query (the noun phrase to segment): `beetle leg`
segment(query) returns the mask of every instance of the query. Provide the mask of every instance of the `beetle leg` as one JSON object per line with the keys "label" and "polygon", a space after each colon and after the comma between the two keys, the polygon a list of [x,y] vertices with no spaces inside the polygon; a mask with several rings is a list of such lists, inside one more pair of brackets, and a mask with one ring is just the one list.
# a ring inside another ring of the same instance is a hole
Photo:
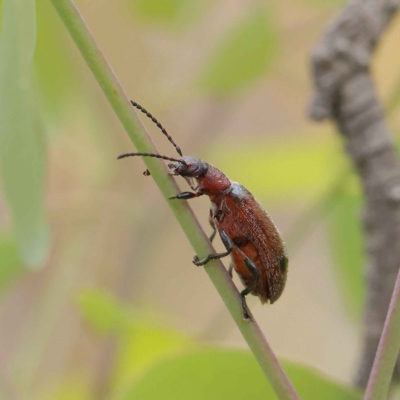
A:
{"label": "beetle leg", "polygon": [[233,262],[231,262],[228,269],[228,272],[231,278],[233,278]]}
{"label": "beetle leg", "polygon": [[213,231],[209,238],[209,239],[212,244],[212,240],[213,241],[215,237],[217,232],[217,228],[216,228],[214,220],[211,214],[210,213],[209,220],[210,226],[212,227]]}
{"label": "beetle leg", "polygon": [[[213,231],[209,238],[210,242],[212,243],[212,242],[215,237],[217,232],[217,228],[216,228],[214,219],[211,212],[210,211],[209,222],[210,224],[213,230]],[[233,277],[232,273],[233,269],[233,262],[231,262],[228,269],[228,272],[231,278]]]}
{"label": "beetle leg", "polygon": [[244,262],[248,269],[252,274],[254,279],[253,283],[247,287],[242,291],[241,290],[242,301],[242,305],[243,315],[244,319],[252,320],[250,316],[247,311],[247,307],[246,300],[245,296],[249,294],[257,285],[259,282],[260,278],[260,274],[258,269],[252,260],[246,255],[245,255]]}
{"label": "beetle leg", "polygon": [[193,178],[189,177],[184,177],[184,178],[192,190],[196,190],[197,186],[194,181]]}
{"label": "beetle leg", "polygon": [[219,231],[221,239],[227,250],[226,252],[222,253],[211,254],[206,257],[205,259],[201,260],[199,260],[198,255],[194,256],[193,263],[197,266],[202,266],[209,262],[210,260],[219,259],[227,256],[232,252],[234,245],[231,239],[224,230],[220,230],[222,231]]}
{"label": "beetle leg", "polygon": [[190,192],[181,192],[183,193],[179,193],[175,196],[168,198],[171,200],[173,199],[186,200],[201,196],[202,194]]}

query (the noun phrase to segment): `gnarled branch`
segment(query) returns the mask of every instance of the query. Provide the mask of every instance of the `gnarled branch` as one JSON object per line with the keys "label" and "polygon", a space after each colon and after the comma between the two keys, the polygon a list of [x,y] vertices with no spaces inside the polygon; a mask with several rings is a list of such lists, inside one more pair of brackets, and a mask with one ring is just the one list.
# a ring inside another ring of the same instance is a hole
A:
{"label": "gnarled branch", "polygon": [[400,263],[400,164],[385,120],[383,108],[376,94],[369,70],[371,57],[383,33],[400,5],[400,0],[355,0],[348,4],[330,26],[320,42],[316,46],[312,56],[312,69],[315,86],[315,94],[310,106],[310,114],[313,119],[320,120],[331,118],[346,141],[346,150],[359,175],[365,196],[365,205],[362,217],[368,258],[367,291],[362,354],[355,383],[360,387],[365,387],[372,366]]}

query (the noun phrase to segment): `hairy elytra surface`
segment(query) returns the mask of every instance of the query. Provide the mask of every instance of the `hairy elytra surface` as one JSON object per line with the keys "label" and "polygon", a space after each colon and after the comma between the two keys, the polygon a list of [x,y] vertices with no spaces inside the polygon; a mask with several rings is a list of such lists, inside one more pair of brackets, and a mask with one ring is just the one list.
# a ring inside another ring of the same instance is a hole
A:
{"label": "hairy elytra surface", "polygon": [[[253,289],[251,293],[259,297],[263,304],[269,300],[271,304],[279,298],[283,291],[286,282],[288,267],[288,258],[284,244],[277,229],[263,207],[247,189],[238,183],[230,181],[225,174],[216,168],[193,157],[188,157],[188,170],[192,165],[207,164],[207,171],[204,176],[192,176],[197,180],[197,185],[194,189],[198,195],[208,195],[211,201],[210,215],[213,220],[218,231],[224,230],[231,239],[234,245],[231,255],[233,263],[233,267],[246,287],[250,286],[253,282],[254,278],[244,262],[243,253],[249,257],[257,267],[260,273],[258,284]],[[184,168],[178,165],[179,175],[185,176]]]}

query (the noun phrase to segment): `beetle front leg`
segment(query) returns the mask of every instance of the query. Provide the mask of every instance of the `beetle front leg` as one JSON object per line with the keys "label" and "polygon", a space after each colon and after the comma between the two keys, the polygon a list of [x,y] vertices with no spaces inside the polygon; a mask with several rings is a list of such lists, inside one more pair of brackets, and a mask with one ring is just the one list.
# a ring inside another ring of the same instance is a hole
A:
{"label": "beetle front leg", "polygon": [[202,266],[209,262],[211,260],[219,259],[227,256],[232,252],[234,245],[231,239],[224,230],[219,231],[222,242],[225,246],[227,250],[227,251],[223,253],[217,253],[208,255],[205,259],[201,260],[199,260],[198,255],[194,256],[193,263],[197,266]]}
{"label": "beetle front leg", "polygon": [[193,178],[189,177],[184,177],[184,178],[192,190],[196,191],[197,187],[197,186]]}
{"label": "beetle front leg", "polygon": [[175,199],[182,200],[186,200],[201,196],[202,194],[190,192],[181,192],[183,193],[179,193],[175,196],[169,198],[170,200]]}

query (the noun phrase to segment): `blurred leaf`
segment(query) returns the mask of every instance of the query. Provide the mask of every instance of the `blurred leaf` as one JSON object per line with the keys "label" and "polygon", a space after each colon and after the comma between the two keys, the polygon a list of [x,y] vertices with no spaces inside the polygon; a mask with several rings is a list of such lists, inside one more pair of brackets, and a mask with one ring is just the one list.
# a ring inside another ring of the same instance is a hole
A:
{"label": "blurred leaf", "polygon": [[314,201],[306,207],[308,208],[302,212],[295,222],[291,224],[291,226],[284,236],[289,253],[292,257],[301,247],[309,237],[312,230],[325,219],[334,208],[339,197],[338,194],[342,191],[348,180],[351,175],[349,168],[343,168],[340,172],[340,169],[337,174],[337,180],[334,182],[324,191],[322,195],[318,195]]}
{"label": "blurred leaf", "polygon": [[201,86],[215,95],[226,95],[243,88],[260,77],[265,74],[272,61],[277,53],[277,41],[278,35],[272,21],[272,17],[267,15],[266,10],[257,8],[249,15],[232,27],[215,51],[206,67],[200,82]]}
{"label": "blurred leaf", "polygon": [[48,0],[37,0],[37,44],[34,59],[34,65],[40,88],[42,92],[45,106],[51,112],[59,112],[65,108],[65,103],[72,100],[71,99],[76,92],[76,82],[73,69],[72,60],[65,42],[65,33],[59,21],[58,15]]}
{"label": "blurred leaf", "polygon": [[38,267],[43,261],[47,253],[49,245],[49,238],[44,209],[45,152],[43,138],[35,122],[31,89],[31,70],[36,38],[36,17],[34,0],[3,0],[3,22],[0,43],[0,162],[3,179],[4,190],[12,215],[17,240],[18,248],[24,262],[31,267]]}
{"label": "blurred leaf", "polygon": [[207,8],[207,4],[204,2],[196,2],[189,0],[166,0],[161,2],[157,0],[126,0],[130,14],[138,20],[147,23],[151,23],[176,28],[185,28],[193,26],[193,23],[201,18]]}
{"label": "blurred leaf", "polygon": [[99,289],[84,290],[79,296],[78,300],[78,304],[82,311],[86,320],[100,333],[104,334],[115,331],[120,331],[125,328],[130,327],[133,321],[132,313],[125,307],[109,294]]}
{"label": "blurred leaf", "polygon": [[18,252],[17,246],[14,239],[9,236],[5,235],[1,235],[0,238],[0,292],[4,290],[7,286],[21,274],[23,270],[21,262],[19,257]]}
{"label": "blurred leaf", "polygon": [[283,364],[284,368],[297,391],[302,399],[316,400],[320,399],[329,400],[360,400],[363,398],[362,393],[332,380],[326,377],[317,371],[311,368],[290,362],[284,362]]}
{"label": "blurred leaf", "polygon": [[[296,196],[311,197],[325,189],[329,183],[337,180],[337,170],[345,160],[339,149],[339,142],[332,137],[321,132],[318,140],[303,132],[298,132],[295,137],[288,139],[247,141],[240,139],[229,139],[225,142],[217,143],[214,147],[218,153],[213,153],[207,158],[215,165],[222,170],[233,180],[241,183],[255,195],[261,199],[268,198],[269,203]],[[210,159],[216,159],[215,163]]]}
{"label": "blurred leaf", "polygon": [[332,255],[337,273],[339,284],[342,290],[347,311],[359,321],[361,317],[364,299],[365,283],[363,273],[366,261],[362,233],[360,218],[360,214],[362,205],[359,193],[354,193],[348,185],[338,195],[335,207],[332,212],[328,227],[329,238],[331,243]]}
{"label": "blurred leaf", "polygon": [[165,0],[161,1],[157,0],[131,0],[129,3],[134,14],[144,19],[149,21],[164,22],[172,19],[176,17],[185,5],[187,2],[187,0]]}
{"label": "blurred leaf", "polygon": [[72,377],[68,377],[55,391],[48,395],[43,395],[39,398],[43,398],[47,400],[82,400],[91,399],[91,388],[89,382],[91,381],[90,377],[83,377],[84,374],[80,373],[79,376]]}
{"label": "blurred leaf", "polygon": [[121,340],[121,344],[116,364],[114,381],[116,387],[122,387],[131,382],[133,377],[149,368],[161,359],[178,351],[194,344],[194,340],[173,329],[164,326],[160,323],[148,322],[135,313],[128,307],[100,289],[84,290],[78,298],[78,303],[87,321],[100,333],[118,333]]}
{"label": "blurred leaf", "polygon": [[163,359],[182,350],[195,345],[194,340],[173,329],[163,326],[142,322],[137,323],[124,339],[123,344],[120,349],[116,371],[116,387],[123,387],[130,383],[134,377],[150,368],[162,359]]}
{"label": "blurred leaf", "polygon": [[[253,356],[245,351],[233,350],[205,349],[203,350],[184,354],[160,363],[130,388],[128,392],[119,397],[118,400],[153,400],[157,399],[174,400],[189,400],[252,399],[277,399],[277,398]],[[308,400],[353,400],[362,399],[356,393],[324,377],[311,369],[292,363],[285,363],[284,367],[301,397]]]}

